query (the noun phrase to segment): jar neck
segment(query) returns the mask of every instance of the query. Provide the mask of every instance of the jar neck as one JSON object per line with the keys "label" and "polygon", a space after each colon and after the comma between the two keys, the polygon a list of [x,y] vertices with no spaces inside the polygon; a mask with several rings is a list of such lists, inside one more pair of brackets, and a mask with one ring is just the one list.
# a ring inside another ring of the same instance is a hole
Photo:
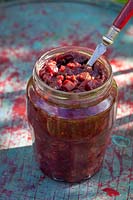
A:
{"label": "jar neck", "polygon": [[53,102],[57,104],[61,104],[66,105],[75,104],[75,106],[80,103],[81,104],[87,102],[89,103],[97,101],[104,97],[105,95],[109,90],[112,84],[112,71],[111,67],[109,63],[106,59],[105,57],[102,57],[98,60],[106,67],[108,75],[108,78],[105,83],[101,86],[95,89],[89,91],[76,93],[68,92],[66,92],[54,89],[50,87],[41,80],[38,74],[39,74],[39,71],[46,61],[47,60],[54,56],[64,53],[71,50],[72,51],[74,51],[86,54],[86,55],[91,56],[93,52],[93,51],[87,48],[82,47],[78,47],[70,46],[72,47],[67,47],[57,48],[53,50],[49,51],[41,56],[41,58],[37,61],[33,70],[33,80],[35,89],[42,98],[46,99],[51,102]]}

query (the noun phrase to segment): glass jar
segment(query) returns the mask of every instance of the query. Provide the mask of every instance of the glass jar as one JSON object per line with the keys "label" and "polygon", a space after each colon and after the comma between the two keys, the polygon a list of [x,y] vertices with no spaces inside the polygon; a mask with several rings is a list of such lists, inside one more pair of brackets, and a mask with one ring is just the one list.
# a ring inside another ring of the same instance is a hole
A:
{"label": "glass jar", "polygon": [[54,49],[44,54],[36,63],[33,71],[33,75],[28,82],[27,87],[27,110],[28,120],[33,132],[33,141],[35,148],[36,156],[40,166],[45,175],[57,180],[71,182],[79,182],[92,176],[100,169],[108,142],[110,137],[111,129],[115,120],[117,101],[117,86],[115,81],[112,76],[112,70],[110,65],[106,58],[102,57],[98,60],[106,67],[108,74],[108,78],[103,85],[90,91],[77,93],[65,92],[53,89],[47,85],[40,79],[38,74],[39,70],[46,61],[52,57],[59,55],[68,51],[74,51],[91,56],[93,51],[87,48],[70,46],[72,47],[63,47]]}

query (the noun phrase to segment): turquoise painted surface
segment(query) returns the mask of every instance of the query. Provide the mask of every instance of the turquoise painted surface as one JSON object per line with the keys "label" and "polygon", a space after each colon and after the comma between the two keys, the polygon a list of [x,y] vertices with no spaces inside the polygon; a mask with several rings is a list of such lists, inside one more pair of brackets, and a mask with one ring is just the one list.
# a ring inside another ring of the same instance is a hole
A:
{"label": "turquoise painted surface", "polygon": [[31,135],[26,118],[25,90],[27,81],[31,75],[34,64],[36,60],[43,52],[56,46],[71,45],[77,45],[95,48],[96,44],[101,40],[102,34],[105,34],[121,7],[114,8],[114,4],[106,4],[105,7],[93,1],[93,4],[85,3],[43,2],[39,2],[5,5],[0,8],[0,150],[0,200],[94,200],[132,200],[133,198],[133,142],[133,56],[133,21],[131,21],[119,35],[114,45],[109,48],[106,54],[113,68],[115,78],[119,87],[118,110],[116,123],[112,133],[112,142],[109,143],[101,170],[89,180],[79,184],[75,184],[59,183],[48,178],[40,171],[33,154]]}

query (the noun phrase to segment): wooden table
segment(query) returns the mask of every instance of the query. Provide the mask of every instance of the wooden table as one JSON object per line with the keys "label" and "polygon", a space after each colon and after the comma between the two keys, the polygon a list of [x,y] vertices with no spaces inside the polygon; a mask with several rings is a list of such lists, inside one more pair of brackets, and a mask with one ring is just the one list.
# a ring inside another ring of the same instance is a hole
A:
{"label": "wooden table", "polygon": [[89,180],[79,184],[72,184],[56,182],[46,177],[39,169],[34,157],[32,146],[31,135],[26,118],[26,113],[25,90],[27,81],[32,73],[33,66],[37,58],[45,51],[54,47],[66,45],[75,45],[93,48],[99,43],[103,34],[105,34],[119,11],[120,7],[111,3],[99,4],[89,1],[85,3],[68,2],[44,1],[34,1],[22,4],[20,0],[19,3],[5,3],[0,5],[0,200],[133,200],[133,114],[133,21],[131,21],[119,35],[114,45],[109,48],[106,54],[112,65],[114,76],[117,82],[119,89],[119,97],[117,117],[116,123],[112,132],[111,142],[108,146],[101,170]]}

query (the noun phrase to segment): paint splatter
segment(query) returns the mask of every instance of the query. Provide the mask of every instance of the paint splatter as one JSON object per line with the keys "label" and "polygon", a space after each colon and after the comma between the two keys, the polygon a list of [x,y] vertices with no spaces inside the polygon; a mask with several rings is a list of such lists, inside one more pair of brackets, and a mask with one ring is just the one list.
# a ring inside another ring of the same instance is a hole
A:
{"label": "paint splatter", "polygon": [[43,181],[46,177],[43,175],[41,176],[40,177],[39,182]]}
{"label": "paint splatter", "polygon": [[82,37],[82,38],[80,37],[76,34],[70,34],[67,39],[60,40],[59,44],[62,46],[72,45],[75,46],[81,46],[88,47],[94,49],[95,49],[96,45],[96,44],[95,42],[91,42],[93,41],[91,35],[93,34],[89,34]]}
{"label": "paint splatter", "polygon": [[120,194],[118,191],[112,188],[106,188],[102,189],[102,190],[107,193],[107,195],[111,197],[114,196],[119,196]]}
{"label": "paint splatter", "polygon": [[3,56],[0,56],[0,64],[9,64],[10,62],[9,58],[5,55],[1,55]]}
{"label": "paint splatter", "polygon": [[126,34],[129,36],[133,36],[133,26],[131,26],[127,29]]}
{"label": "paint splatter", "polygon": [[12,109],[14,114],[17,115],[22,116],[22,118],[25,114],[26,108],[25,101],[23,97],[18,97],[15,101]]}
{"label": "paint splatter", "polygon": [[11,81],[12,79],[17,78],[17,83],[19,81],[18,76],[19,78],[19,73],[17,72],[12,72],[7,78],[8,81]]}
{"label": "paint splatter", "polygon": [[13,191],[5,189],[3,189],[1,193],[6,194],[7,197],[10,197],[13,192]]}

